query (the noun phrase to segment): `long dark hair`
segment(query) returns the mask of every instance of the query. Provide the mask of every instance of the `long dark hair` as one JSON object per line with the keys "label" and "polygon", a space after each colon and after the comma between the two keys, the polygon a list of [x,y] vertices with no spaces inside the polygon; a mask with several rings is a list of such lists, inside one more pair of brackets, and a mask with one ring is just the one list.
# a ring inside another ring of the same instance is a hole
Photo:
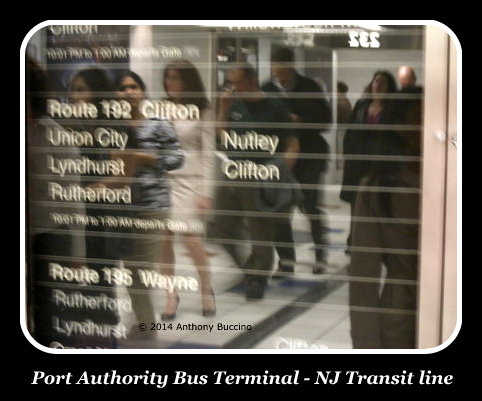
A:
{"label": "long dark hair", "polygon": [[101,92],[108,92],[110,89],[110,80],[108,75],[106,71],[100,68],[96,67],[90,67],[79,71],[72,76],[69,87],[73,83],[75,79],[79,77],[83,78],[87,85],[91,90],[94,94],[94,101],[95,101],[106,96],[106,94]]}
{"label": "long dark hair", "polygon": [[[167,93],[166,86],[166,77],[169,70],[177,70],[184,85],[184,93],[180,100],[181,104],[194,104],[201,110],[209,106],[209,102],[206,96],[205,88],[198,70],[192,63],[187,60],[181,60],[170,63],[165,67],[163,77],[163,83],[164,89]],[[168,100],[173,100],[168,93]]]}
{"label": "long dark hair", "polygon": [[144,82],[140,76],[136,73],[130,70],[123,70],[116,74],[116,76],[113,85],[113,90],[115,91],[119,90],[123,79],[126,77],[130,77],[131,78],[140,86],[141,89],[145,94],[146,90],[146,86]]}
{"label": "long dark hair", "polygon": [[[69,85],[69,91],[71,90],[71,86],[76,78],[82,78],[93,93],[93,96],[91,100],[92,103],[95,104],[98,110],[103,110],[100,106],[100,102],[105,99],[109,97],[111,86],[111,82],[109,77],[107,73],[104,69],[96,67],[88,67],[88,68],[81,70],[77,72],[71,77]],[[105,116],[102,111],[98,118],[104,118]]]}
{"label": "long dark hair", "polygon": [[[363,92],[366,97],[371,97],[372,91],[372,85],[375,80],[378,76],[382,76],[386,78],[387,84],[387,91],[384,93],[391,94],[397,92],[397,84],[395,79],[393,75],[389,71],[383,70],[379,70],[374,73],[372,78],[369,84],[365,87]],[[390,103],[391,98],[381,99],[385,103]]]}

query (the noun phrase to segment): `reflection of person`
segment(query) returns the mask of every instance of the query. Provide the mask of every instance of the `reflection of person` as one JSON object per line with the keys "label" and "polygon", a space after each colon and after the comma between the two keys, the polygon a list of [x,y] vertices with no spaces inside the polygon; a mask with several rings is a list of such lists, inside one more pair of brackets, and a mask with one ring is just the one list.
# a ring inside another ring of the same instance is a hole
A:
{"label": "reflection of person", "polygon": [[343,152],[343,143],[344,137],[346,130],[345,124],[349,122],[351,116],[352,110],[352,106],[350,101],[347,96],[348,90],[349,89],[346,83],[342,81],[338,81],[337,84],[337,131],[336,135],[337,147],[336,153],[337,157],[337,168],[341,168],[343,162],[342,157],[338,156]]}
{"label": "reflection of person", "polygon": [[[312,239],[315,246],[315,259],[317,264],[313,269],[313,273],[318,274],[323,273],[325,269],[320,263],[326,262],[326,252],[323,248],[326,243],[326,230],[323,217],[323,212],[318,208],[319,188],[304,188],[303,183],[311,186],[320,184],[321,175],[326,169],[326,157],[328,153],[328,144],[320,134],[326,128],[310,127],[306,128],[302,124],[327,124],[331,122],[331,112],[330,107],[323,95],[323,91],[317,83],[310,78],[302,76],[293,68],[294,54],[290,48],[281,48],[272,56],[272,80],[261,87],[266,92],[276,94],[284,103],[290,112],[289,116],[292,122],[296,123],[301,155],[298,159],[293,170],[295,176],[301,185],[303,196],[301,208],[302,212],[309,216]],[[284,221],[277,231],[277,241],[291,244],[290,247],[276,247],[281,260],[279,267],[280,273],[290,273],[294,271],[293,263],[295,256],[291,221]],[[282,260],[291,260],[290,264],[283,264]]]}
{"label": "reflection of person", "polygon": [[107,93],[110,89],[110,85],[109,78],[105,70],[97,67],[90,67],[76,72],[71,79],[69,87],[69,98],[72,103],[81,102],[92,103],[96,105],[99,111],[102,110],[98,103],[106,97]]}
{"label": "reflection of person", "polygon": [[[361,180],[367,173],[371,166],[371,161],[362,157],[380,155],[380,140],[387,132],[377,129],[377,125],[394,124],[394,112],[393,101],[387,98],[385,94],[392,94],[396,92],[396,82],[391,73],[384,71],[376,71],[372,79],[365,89],[363,97],[355,103],[350,120],[350,124],[363,125],[363,128],[351,128],[346,131],[343,143],[344,166],[340,199],[350,203],[352,215],[357,191]],[[350,232],[347,242],[349,253],[351,237]]]}
{"label": "reflection of person", "polygon": [[[164,88],[168,96],[168,100],[176,104],[190,104],[199,107],[201,119],[197,121],[183,120],[175,120],[173,124],[185,156],[184,167],[168,173],[172,199],[170,218],[189,227],[203,227],[203,213],[211,207],[212,199],[211,183],[213,179],[214,155],[216,140],[213,124],[213,114],[205,94],[204,86],[198,71],[190,61],[179,61],[166,66],[163,78]],[[214,316],[216,309],[207,253],[205,249],[199,232],[182,233],[182,240],[196,266],[200,279],[202,299],[202,316]],[[174,276],[175,257],[172,236],[166,236],[163,245],[163,275]],[[165,321],[175,317],[179,298],[176,291],[168,291],[168,296],[166,308],[161,316]]]}
{"label": "reflection of person", "polygon": [[[351,332],[354,348],[411,348],[415,347],[418,262],[417,252],[418,244],[419,194],[413,191],[376,192],[360,190],[357,196],[354,209],[354,217],[363,218],[353,222],[352,243],[356,250],[352,252],[349,273],[353,278],[349,284]],[[387,163],[374,163],[365,177],[361,181],[362,186],[393,187],[417,189],[420,185],[419,162],[393,162]],[[382,154],[395,154],[399,156],[420,156],[420,129],[410,131],[402,130],[398,133],[392,132],[392,139],[382,142],[380,149]],[[421,123],[421,102],[419,97],[400,101],[397,109],[401,118],[398,123],[417,126]],[[418,93],[404,89],[403,94],[414,94]],[[387,272],[382,280],[382,264]],[[386,248],[392,252],[383,252]],[[374,249],[382,249],[378,253]]]}
{"label": "reflection of person", "polygon": [[[62,127],[46,115],[46,94],[50,89],[46,72],[33,59],[27,58],[26,65],[26,132],[27,154],[27,223],[28,245],[27,262],[28,308],[29,314],[28,327],[34,338],[41,344],[50,347],[54,341],[67,346],[79,346],[78,338],[66,337],[54,329],[52,324],[54,316],[67,316],[70,312],[54,304],[53,297],[54,292],[68,294],[68,290],[60,287],[54,288],[42,284],[52,280],[48,273],[50,263],[64,264],[73,267],[85,258],[85,243],[82,228],[74,224],[59,224],[51,217],[60,212],[82,215],[86,213],[83,204],[64,204],[61,212],[47,195],[48,181],[40,177],[53,173],[47,168],[49,154],[44,151],[50,148],[50,143],[46,140],[48,130],[62,130]],[[77,147],[65,147],[60,153],[56,151],[55,156],[59,158],[78,159],[80,155]],[[73,184],[80,184],[80,177],[73,176],[68,179]],[[96,345],[94,340],[91,346]]]}
{"label": "reflection of person", "polygon": [[339,81],[337,83],[337,121],[340,125],[348,122],[352,111],[352,105],[347,97],[348,87],[345,82]]}
{"label": "reflection of person", "polygon": [[[263,299],[267,283],[274,259],[273,243],[275,239],[277,219],[268,214],[263,216],[263,206],[256,202],[260,197],[260,192],[267,182],[272,183],[281,180],[282,173],[294,165],[299,148],[298,140],[285,125],[290,122],[288,111],[280,101],[268,95],[259,88],[256,72],[249,64],[242,64],[229,71],[228,77],[232,87],[225,92],[221,98],[218,119],[223,123],[225,130],[220,129],[220,142],[231,160],[223,162],[223,171],[226,177],[230,179],[218,198],[218,209],[225,211],[239,211],[239,216],[225,215],[219,219],[218,226],[220,237],[229,241],[236,239],[235,232],[242,224],[241,216],[245,215],[248,226],[251,243],[251,254],[243,266],[246,274],[246,298],[250,300]],[[288,205],[277,212],[286,213],[292,205]],[[275,159],[281,162],[276,167]]]}
{"label": "reflection of person", "polygon": [[[98,119],[103,121],[106,117],[101,106],[101,101],[109,97],[109,92],[111,88],[111,82],[107,71],[100,67],[91,66],[77,72],[72,76],[69,86],[69,101],[74,104],[84,102],[94,104],[99,112]],[[108,234],[112,230],[102,224],[89,226],[86,232],[86,251],[87,265],[98,272],[101,278],[106,278],[102,270],[108,266],[115,267],[117,262],[122,256],[124,243],[122,239]],[[100,163],[110,159],[110,150],[98,146],[94,148],[80,148],[81,155],[91,161]],[[87,215],[98,220],[99,216],[116,215],[118,206],[114,205],[109,209],[92,205],[87,208]],[[102,185],[102,181],[109,180],[105,175],[91,174],[83,174],[81,178],[85,186],[91,188]],[[111,323],[120,321],[119,311],[104,311],[97,317],[98,321]],[[86,130],[94,135],[94,130],[99,126],[90,124],[90,121],[83,120],[76,123],[69,123],[69,127],[76,126],[76,129]],[[115,299],[116,295],[112,283],[105,280],[98,284],[104,288],[103,293],[107,294],[110,298]],[[105,129],[110,128],[110,124],[103,122],[101,126]],[[99,292],[89,291],[86,295],[94,296]],[[88,316],[93,317],[92,311]]]}
{"label": "reflection of person", "polygon": [[[89,224],[85,231],[85,266],[99,274],[99,282],[95,289],[87,286],[81,288],[78,293],[85,297],[105,296],[109,299],[117,299],[112,283],[106,280],[102,270],[108,266],[114,266],[118,258],[119,247],[117,240],[106,235],[107,228],[101,224],[94,224],[90,223],[106,213],[105,205],[100,205],[96,202],[86,205],[85,215],[89,217]],[[100,103],[105,97],[110,88],[110,81],[107,71],[100,67],[92,66],[76,72],[71,78],[68,88],[68,101],[72,104],[79,104],[86,103],[93,104],[99,112],[98,120],[103,119],[102,109]],[[89,320],[98,325],[107,325],[114,326],[119,333],[123,333],[126,329],[120,322],[119,309],[97,308],[84,308],[68,309],[62,312],[61,317],[65,318],[71,314],[71,318],[78,321]],[[108,334],[94,334],[74,336],[77,346],[98,346],[112,348],[117,346],[117,338],[112,332]],[[85,147],[79,148],[81,159],[96,163],[101,163],[109,158],[108,152],[101,148]],[[66,130],[72,130],[85,131],[94,136],[94,130],[97,126],[97,121],[90,119],[83,119],[72,121],[61,121]],[[95,173],[83,173],[80,178],[84,188],[92,187],[102,175]],[[68,297],[76,295],[66,291],[63,293]]]}
{"label": "reflection of person", "polygon": [[[82,102],[94,104],[99,112],[101,111],[100,101],[105,98],[110,88],[111,83],[105,70],[97,67],[89,67],[75,73],[71,79],[69,86],[69,101],[74,104]],[[117,259],[119,247],[116,239],[106,236],[93,234],[86,236],[86,256],[90,259]],[[91,160],[99,161],[109,159],[109,151],[89,148],[81,148],[81,155]],[[95,185],[97,176],[96,174],[83,174],[82,181],[87,185]],[[87,214],[94,217],[107,214],[105,209],[91,207],[87,210]],[[95,126],[89,125],[85,125],[85,121],[75,123],[77,129],[85,130],[92,132]],[[88,228],[91,233],[107,231],[101,226],[93,226]],[[98,119],[102,119],[102,112]],[[69,123],[69,127],[72,127],[72,123]]]}
{"label": "reflection of person", "polygon": [[[174,129],[171,124],[164,120],[154,119],[145,120],[139,109],[139,105],[146,97],[144,81],[133,71],[126,71],[119,74],[115,85],[119,98],[128,101],[131,106],[131,113],[132,119],[128,121],[128,127],[131,131],[130,136],[135,135],[138,151],[133,154],[131,162],[136,166],[129,168],[133,171],[132,194],[133,203],[138,211],[136,218],[148,221],[164,221],[168,216],[170,201],[169,189],[165,173],[181,167],[184,158]],[[132,273],[132,285],[127,288],[132,301],[132,306],[138,322],[148,324],[156,321],[156,317],[148,286],[145,277],[158,269],[161,258],[162,225],[154,225],[158,228],[146,232],[139,228],[135,233],[132,254],[125,258],[126,266]],[[142,334],[134,324],[131,334]]]}

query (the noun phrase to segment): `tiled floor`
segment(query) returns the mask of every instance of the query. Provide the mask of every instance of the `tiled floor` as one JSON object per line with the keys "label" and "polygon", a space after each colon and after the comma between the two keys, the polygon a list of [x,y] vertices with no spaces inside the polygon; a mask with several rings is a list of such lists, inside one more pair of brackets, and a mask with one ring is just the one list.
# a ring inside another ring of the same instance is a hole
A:
{"label": "tiled floor", "polygon": [[344,349],[351,348],[351,340],[349,334],[349,326],[347,298],[347,285],[343,286],[329,295],[321,302],[315,305],[309,310],[272,333],[256,346],[256,348],[264,349],[268,348],[283,349]]}
{"label": "tiled floor", "polygon": [[[195,348],[287,349],[320,348],[341,349],[352,348],[349,332],[347,285],[343,278],[343,270],[349,260],[344,252],[348,225],[346,206],[337,201],[330,202],[328,197],[328,204],[323,208],[327,214],[330,244],[327,275],[312,275],[310,263],[314,262],[313,246],[309,241],[308,220],[296,211],[293,220],[297,258],[295,276],[279,280],[271,279],[264,299],[260,301],[245,301],[241,272],[219,245],[206,244],[212,255],[210,259],[213,285],[216,295],[217,313],[215,317],[206,318],[201,315],[200,294],[191,292],[180,293],[180,302],[176,318],[171,322],[162,322],[160,318],[165,298],[161,290],[152,293],[159,311],[159,322],[164,330],[155,331],[154,336],[134,338],[120,341],[119,348]],[[196,271],[181,244],[176,244],[176,274],[197,277]],[[130,328],[135,322],[132,313],[121,316],[123,324]],[[118,288],[118,297],[128,297],[125,288]]]}

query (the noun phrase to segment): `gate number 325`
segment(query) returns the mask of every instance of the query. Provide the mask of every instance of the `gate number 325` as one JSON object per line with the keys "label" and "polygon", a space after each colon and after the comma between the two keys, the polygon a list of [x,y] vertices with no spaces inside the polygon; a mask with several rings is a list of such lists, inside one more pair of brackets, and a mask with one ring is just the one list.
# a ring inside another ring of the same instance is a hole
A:
{"label": "gate number 325", "polygon": [[349,38],[350,38],[348,42],[351,48],[352,47],[375,48],[379,48],[380,46],[379,37],[380,39],[380,33],[378,32],[353,31],[349,31]]}

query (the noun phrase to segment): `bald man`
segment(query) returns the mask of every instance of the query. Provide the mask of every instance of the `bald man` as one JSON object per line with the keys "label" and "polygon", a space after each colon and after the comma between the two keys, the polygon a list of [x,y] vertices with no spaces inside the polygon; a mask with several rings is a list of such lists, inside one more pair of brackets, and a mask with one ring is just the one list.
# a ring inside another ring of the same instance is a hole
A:
{"label": "bald man", "polygon": [[402,90],[408,87],[414,87],[416,84],[416,75],[413,68],[405,65],[399,68],[398,73],[398,81]]}

